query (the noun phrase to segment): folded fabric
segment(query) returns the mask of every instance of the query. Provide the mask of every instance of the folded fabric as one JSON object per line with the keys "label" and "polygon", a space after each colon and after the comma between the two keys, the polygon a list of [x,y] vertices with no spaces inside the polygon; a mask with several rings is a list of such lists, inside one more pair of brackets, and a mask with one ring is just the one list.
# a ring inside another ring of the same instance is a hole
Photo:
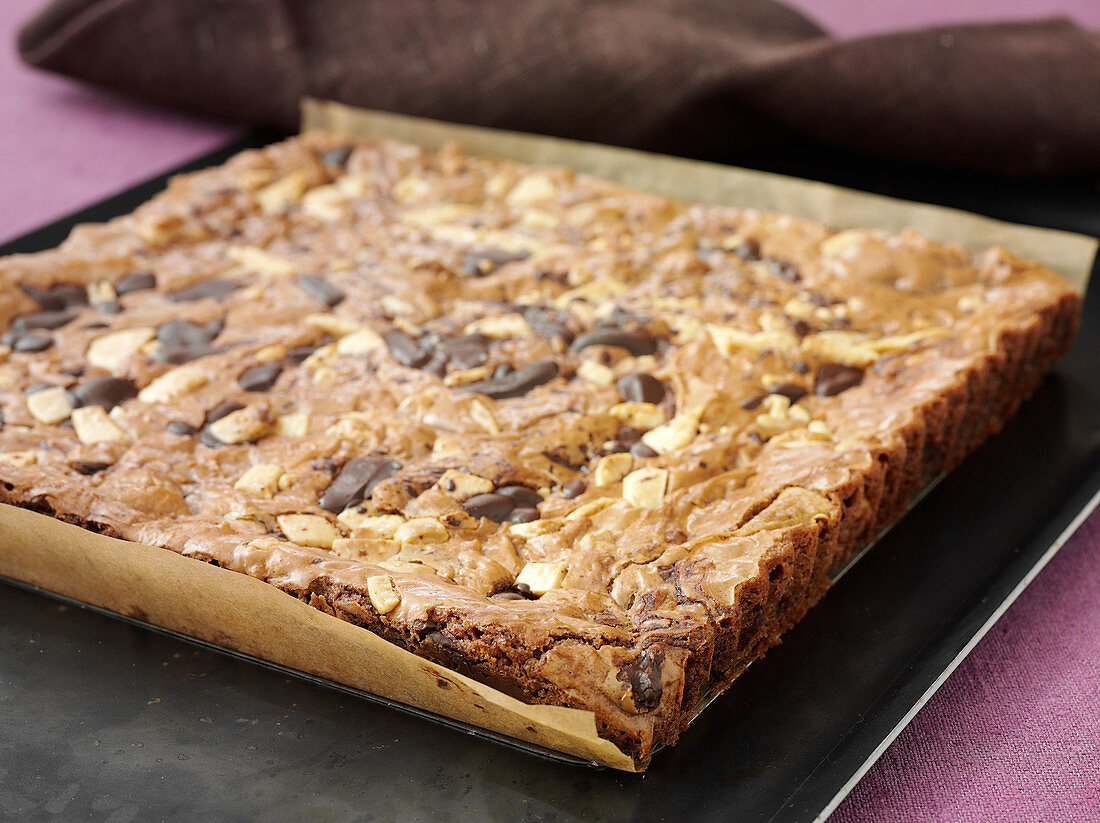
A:
{"label": "folded fabric", "polygon": [[20,34],[22,59],[32,65],[185,109],[289,130],[296,128],[299,98],[310,95],[377,109],[695,156],[736,159],[738,152],[814,141],[892,159],[1036,176],[1097,173],[1100,164],[1100,38],[1058,18],[1029,23],[954,26],[844,40],[833,39],[797,12],[771,0],[539,0],[63,0],[53,0]]}

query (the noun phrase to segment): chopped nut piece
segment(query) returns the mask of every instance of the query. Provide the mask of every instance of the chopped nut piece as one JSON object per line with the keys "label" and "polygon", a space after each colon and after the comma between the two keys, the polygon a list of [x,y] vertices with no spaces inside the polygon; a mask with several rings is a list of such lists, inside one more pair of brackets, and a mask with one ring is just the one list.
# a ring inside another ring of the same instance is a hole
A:
{"label": "chopped nut piece", "polygon": [[265,213],[270,214],[281,212],[291,204],[300,200],[308,187],[308,179],[304,171],[298,170],[254,192],[254,197]]}
{"label": "chopped nut piece", "polygon": [[306,323],[336,337],[343,337],[363,329],[357,322],[329,313],[315,313],[307,315],[304,319]]}
{"label": "chopped nut piece", "polygon": [[95,306],[114,302],[118,298],[113,284],[109,281],[98,281],[87,285],[87,291],[88,301],[90,305]]}
{"label": "chopped nut piece", "polygon": [[479,425],[486,432],[492,434],[498,434],[501,430],[499,425],[491,409],[484,400],[476,399],[470,403],[469,409],[469,413],[473,421]]}
{"label": "chopped nut piece", "polygon": [[641,430],[652,429],[665,423],[667,419],[667,415],[663,409],[653,403],[641,402],[622,402],[610,408],[608,413],[627,426]]}
{"label": "chopped nut piece", "polygon": [[596,514],[612,505],[616,502],[614,498],[602,497],[588,502],[579,506],[568,514],[565,518],[567,520],[575,520]]}
{"label": "chopped nut piece", "polygon": [[286,357],[287,353],[287,349],[285,345],[281,344],[273,344],[264,347],[257,351],[254,355],[255,360],[261,363],[280,360]]}
{"label": "chopped nut piece", "polygon": [[566,568],[562,562],[529,562],[521,570],[515,581],[517,585],[526,585],[533,595],[540,596],[560,586],[565,576]]}
{"label": "chopped nut piece", "polygon": [[330,343],[318,348],[303,361],[302,366],[308,371],[316,372],[321,370],[332,364],[337,358],[337,349],[335,343]]}
{"label": "chopped nut piece", "polygon": [[414,306],[392,294],[388,294],[383,296],[380,302],[384,313],[391,317],[396,317],[412,315],[417,312]]}
{"label": "chopped nut piece", "polygon": [[666,423],[645,433],[641,439],[644,444],[660,455],[669,454],[690,444],[698,432],[700,417],[698,413],[684,412],[674,417]]}
{"label": "chopped nut piece", "polygon": [[404,544],[441,543],[448,539],[448,532],[445,526],[437,519],[430,517],[410,519],[395,530],[393,537]]}
{"label": "chopped nut piece", "polygon": [[68,419],[74,407],[73,403],[67,390],[59,386],[35,392],[26,398],[27,409],[33,417],[40,422],[48,425],[52,425]]}
{"label": "chopped nut piece", "polygon": [[655,467],[645,467],[632,472],[623,479],[623,498],[633,505],[643,508],[650,508],[658,505],[662,502],[668,484],[669,470]]}
{"label": "chopped nut piece", "polygon": [[513,523],[509,525],[509,534],[525,539],[529,539],[537,536],[554,532],[559,530],[562,524],[558,521],[551,519],[542,519],[524,523]]}
{"label": "chopped nut piece", "polygon": [[433,444],[432,453],[432,459],[436,461],[444,460],[462,454],[464,450],[462,444],[459,440],[450,437],[442,436],[437,436]]}
{"label": "chopped nut piece", "polygon": [[619,482],[630,472],[633,466],[633,457],[628,453],[618,453],[604,456],[597,462],[594,473],[594,481],[596,485],[607,485]]}
{"label": "chopped nut piece", "polygon": [[379,614],[386,614],[394,610],[400,604],[401,598],[396,586],[394,578],[389,575],[370,576],[367,580],[368,594],[372,604]]}
{"label": "chopped nut piece", "polygon": [[463,332],[467,334],[480,334],[486,337],[497,339],[504,339],[524,336],[530,334],[532,330],[523,316],[519,314],[505,314],[488,316],[467,324]]}
{"label": "chopped nut piece", "polygon": [[296,273],[296,267],[289,261],[257,247],[249,246],[232,246],[227,248],[225,253],[227,257],[248,272],[275,279],[284,279],[290,277]]}
{"label": "chopped nut piece", "polygon": [[37,462],[37,454],[32,450],[23,450],[25,451],[4,452],[0,454],[0,465],[4,465],[21,468],[33,465]]}
{"label": "chopped nut piece", "polygon": [[91,365],[117,374],[132,356],[137,353],[147,343],[155,337],[155,329],[148,327],[134,327],[109,333],[95,339],[90,343],[86,355],[87,362]]}
{"label": "chopped nut piece", "polygon": [[804,337],[801,346],[803,351],[812,356],[850,366],[865,367],[875,362],[878,358],[878,353],[871,347],[867,345],[867,334],[834,330],[826,330]]}
{"label": "chopped nut piece", "polygon": [[280,489],[280,481],[284,475],[283,467],[273,464],[258,464],[251,467],[234,483],[234,487],[238,490],[261,497],[270,498]]}
{"label": "chopped nut piece", "polygon": [[337,353],[344,356],[364,356],[373,351],[387,348],[383,338],[371,328],[363,327],[344,336],[337,342],[336,347]]}
{"label": "chopped nut piece", "polygon": [[334,221],[340,219],[346,212],[346,196],[336,184],[329,184],[316,187],[306,192],[301,201],[303,212],[325,221]]}
{"label": "chopped nut piece", "polygon": [[557,191],[556,186],[547,174],[541,173],[531,173],[520,179],[505,198],[507,203],[512,206],[524,206],[555,198]]}
{"label": "chopped nut piece", "polygon": [[582,379],[597,385],[610,386],[614,384],[615,380],[615,375],[614,371],[605,365],[593,360],[586,360],[581,363],[577,370],[577,376]]}
{"label": "chopped nut piece", "polygon": [[469,369],[453,372],[447,375],[444,379],[444,385],[451,387],[455,387],[477,382],[488,379],[491,375],[491,371],[488,367],[483,365]]}
{"label": "chopped nut piece", "polygon": [[286,514],[275,517],[277,524],[291,542],[308,547],[331,549],[334,541],[338,536],[338,532],[333,524],[325,518],[317,515],[307,514]]}
{"label": "chopped nut piece", "polygon": [[271,431],[274,421],[270,412],[266,407],[252,406],[232,412],[209,425],[209,431],[219,440],[227,444],[236,444],[254,441]]}
{"label": "chopped nut piece", "polygon": [[86,445],[102,442],[117,441],[129,441],[128,434],[99,406],[86,406],[72,411],[71,417],[78,439]]}
{"label": "chopped nut piece", "polygon": [[493,482],[485,478],[455,469],[450,469],[444,473],[436,484],[437,488],[453,496],[460,501],[478,494],[485,494],[493,492],[495,487]]}
{"label": "chopped nut piece", "polygon": [[205,385],[208,381],[206,373],[198,366],[184,365],[170,371],[157,378],[138,393],[138,400],[149,403],[166,403],[186,395]]}
{"label": "chopped nut piece", "polygon": [[799,342],[798,337],[784,327],[758,332],[747,332],[743,330],[726,326],[708,325],[706,328],[718,350],[724,355],[729,356],[740,350],[761,351],[769,349],[779,351],[791,351],[797,349]]}

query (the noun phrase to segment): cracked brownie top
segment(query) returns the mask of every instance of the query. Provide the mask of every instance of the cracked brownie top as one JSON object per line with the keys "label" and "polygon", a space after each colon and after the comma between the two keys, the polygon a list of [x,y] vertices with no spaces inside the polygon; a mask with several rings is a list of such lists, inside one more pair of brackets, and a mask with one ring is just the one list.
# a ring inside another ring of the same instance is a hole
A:
{"label": "cracked brownie top", "polygon": [[[459,611],[469,630],[497,633],[519,647],[543,650],[566,637],[596,648],[642,648],[651,637],[672,637],[734,605],[739,588],[794,527],[836,518],[835,490],[868,465],[874,447],[996,345],[996,334],[1072,292],[1058,275],[997,248],[979,254],[903,232],[847,231],[748,209],[686,204],[559,169],[468,157],[453,146],[434,154],[396,142],[355,142],[316,133],[238,156],[223,167],[188,175],[130,216],[77,230],[58,251],[3,260],[0,477],[25,500],[38,500],[125,537],[201,557],[301,593],[321,576],[365,593],[374,619],[396,627],[438,627]],[[626,711],[641,712],[659,702],[667,656],[615,667],[606,690]]]}

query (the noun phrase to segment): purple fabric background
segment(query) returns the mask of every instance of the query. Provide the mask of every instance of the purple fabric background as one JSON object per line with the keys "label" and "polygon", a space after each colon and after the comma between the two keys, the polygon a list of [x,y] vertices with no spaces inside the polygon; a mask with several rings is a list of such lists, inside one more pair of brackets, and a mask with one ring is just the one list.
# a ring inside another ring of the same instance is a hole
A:
{"label": "purple fabric background", "polygon": [[[1090,517],[857,786],[831,818],[835,821],[1077,821],[1100,820],[1100,512]],[[0,242],[212,149],[239,131],[236,127],[192,118],[138,104],[21,68],[14,55],[16,26],[44,4],[44,0],[4,0],[0,18]],[[1100,28],[1100,3],[1091,0],[928,0],[921,4],[899,0],[794,0],[793,4],[838,35],[853,35],[928,24],[1064,14],[1084,25]]]}

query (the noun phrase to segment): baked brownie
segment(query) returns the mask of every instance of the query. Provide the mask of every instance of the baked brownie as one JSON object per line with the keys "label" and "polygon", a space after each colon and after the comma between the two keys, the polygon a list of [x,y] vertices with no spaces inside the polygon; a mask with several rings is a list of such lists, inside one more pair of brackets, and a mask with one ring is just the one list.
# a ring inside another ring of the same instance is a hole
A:
{"label": "baked brownie", "polygon": [[656,745],[673,743],[703,698],[725,687],[823,595],[833,570],[900,515],[915,492],[998,429],[1068,345],[1075,327],[1080,298],[1059,275],[997,247],[979,254],[907,233],[843,230],[755,210],[683,203],[571,172],[466,156],[453,146],[435,155],[409,145],[308,134],[181,178],[130,216],[76,230],[58,250],[3,259],[0,474],[3,500],[257,577],[320,609],[523,699],[592,710],[601,734],[644,765]]}

